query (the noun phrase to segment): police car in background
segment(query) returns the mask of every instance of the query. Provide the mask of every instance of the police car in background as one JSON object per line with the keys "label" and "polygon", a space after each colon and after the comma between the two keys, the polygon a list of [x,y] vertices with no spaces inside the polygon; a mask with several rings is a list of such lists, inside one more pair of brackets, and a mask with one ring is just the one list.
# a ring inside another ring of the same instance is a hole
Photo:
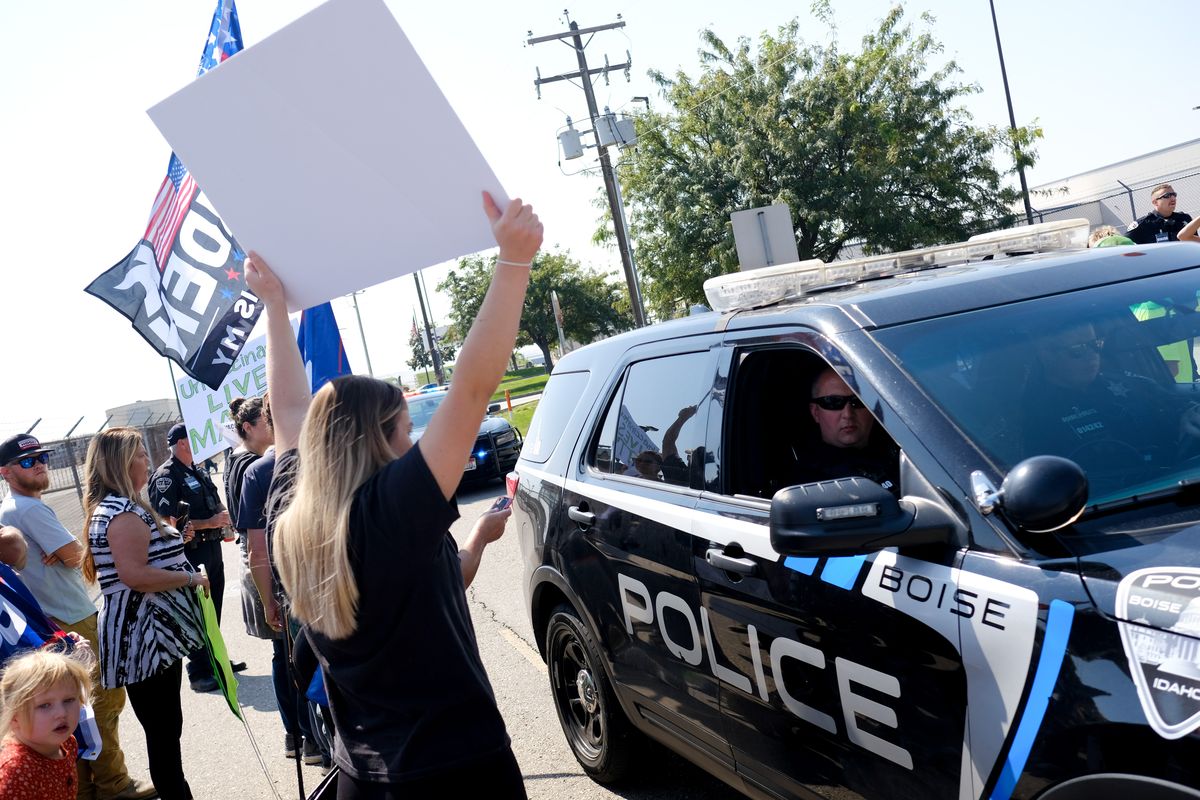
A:
{"label": "police car in background", "polygon": [[[516,463],[522,444],[521,432],[499,414],[501,407],[499,403],[492,403],[488,405],[487,414],[481,422],[478,435],[464,469],[462,485],[481,482],[503,480],[508,472]],[[421,393],[405,396],[413,425],[412,438],[414,443],[419,441],[436,410],[448,395],[444,388],[428,392],[422,387]]]}
{"label": "police car in background", "polygon": [[[1195,416],[1200,248],[1187,244],[1085,250],[1087,221],[1074,220],[985,235],[961,244],[831,264],[807,262],[720,277],[705,284],[714,311],[632,332],[571,352],[554,369],[509,482],[529,610],[564,733],[584,771],[604,783],[635,773],[643,736],[659,741],[751,797],[922,798],[1200,798],[1200,446]],[[806,400],[814,376],[832,366],[858,395],[899,452],[899,496],[864,478],[786,486],[798,459],[817,440]]]}

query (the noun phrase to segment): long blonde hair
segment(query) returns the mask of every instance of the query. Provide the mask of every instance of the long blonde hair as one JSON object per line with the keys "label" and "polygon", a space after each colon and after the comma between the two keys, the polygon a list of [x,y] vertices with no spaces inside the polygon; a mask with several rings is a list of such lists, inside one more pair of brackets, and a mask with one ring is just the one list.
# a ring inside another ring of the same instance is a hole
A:
{"label": "long blonde hair", "polygon": [[15,656],[8,663],[0,677],[0,739],[11,732],[13,719],[20,716],[27,722],[32,712],[31,707],[37,695],[63,682],[73,683],[78,690],[80,704],[87,703],[91,691],[92,681],[89,665],[74,657],[50,649],[37,649]]}
{"label": "long blonde hair", "polygon": [[348,546],[350,509],[356,492],[368,478],[396,457],[388,442],[405,404],[402,391],[387,382],[359,376],[348,376],[331,381],[315,395],[301,430],[299,445],[299,474],[289,506],[276,523],[273,542],[281,580],[290,600],[293,615],[330,639],[342,639],[355,632],[359,592],[350,564]]}
{"label": "long blonde hair", "polygon": [[[107,495],[112,494],[138,501],[145,509],[150,510],[156,521],[161,525],[142,489],[135,487],[131,476],[132,466],[144,445],[141,433],[136,429],[129,427],[115,427],[97,434],[90,442],[85,463],[84,519],[89,528],[92,514]],[[85,579],[89,582],[96,580],[96,569],[88,531],[84,529],[84,557],[81,567]]]}

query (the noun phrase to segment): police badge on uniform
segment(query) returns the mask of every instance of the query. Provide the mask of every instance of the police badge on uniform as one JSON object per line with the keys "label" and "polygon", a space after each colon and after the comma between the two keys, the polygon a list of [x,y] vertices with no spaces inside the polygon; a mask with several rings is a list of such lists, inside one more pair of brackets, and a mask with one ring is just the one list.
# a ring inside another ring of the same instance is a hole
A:
{"label": "police badge on uniform", "polygon": [[1183,567],[1155,567],[1136,571],[1125,577],[1118,587],[1115,610],[1119,619],[1131,621],[1119,623],[1120,633],[1138,695],[1149,724],[1161,737],[1178,740],[1200,726],[1200,569]]}
{"label": "police badge on uniform", "polygon": [[168,475],[164,475],[155,479],[155,487],[158,493],[161,494],[165,493],[172,487],[172,478]]}

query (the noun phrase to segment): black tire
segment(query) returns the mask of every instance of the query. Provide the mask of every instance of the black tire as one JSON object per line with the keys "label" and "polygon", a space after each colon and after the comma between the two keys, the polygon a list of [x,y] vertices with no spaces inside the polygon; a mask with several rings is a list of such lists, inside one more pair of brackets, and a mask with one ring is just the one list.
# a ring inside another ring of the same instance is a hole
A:
{"label": "black tire", "polygon": [[627,775],[633,765],[636,735],[615,697],[592,636],[573,609],[564,605],[556,608],[548,620],[546,637],[550,685],[558,717],[571,750],[584,771],[594,780],[603,784],[616,782]]}

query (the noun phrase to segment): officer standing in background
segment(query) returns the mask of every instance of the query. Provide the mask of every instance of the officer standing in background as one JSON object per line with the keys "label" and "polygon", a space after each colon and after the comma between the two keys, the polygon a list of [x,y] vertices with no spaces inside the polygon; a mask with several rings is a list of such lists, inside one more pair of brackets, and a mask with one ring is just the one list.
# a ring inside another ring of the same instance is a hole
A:
{"label": "officer standing in background", "polygon": [[[220,622],[225,580],[221,544],[231,520],[207,471],[195,464],[185,424],[179,422],[169,430],[167,440],[173,455],[155,471],[149,482],[149,494],[155,510],[168,524],[178,527],[181,501],[188,503],[191,522],[195,531],[194,537],[184,545],[186,559],[197,568],[203,565],[211,584],[211,597]],[[218,689],[206,649],[200,649],[189,654],[187,669],[191,688],[199,693]],[[231,666],[235,672],[246,669],[245,662],[233,662]]]}
{"label": "officer standing in background", "polygon": [[1145,245],[1159,242],[1176,241],[1179,233],[1192,219],[1188,214],[1176,212],[1177,194],[1171,185],[1163,183],[1151,189],[1151,200],[1154,210],[1136,221],[1129,226],[1127,236],[1137,244]]}

